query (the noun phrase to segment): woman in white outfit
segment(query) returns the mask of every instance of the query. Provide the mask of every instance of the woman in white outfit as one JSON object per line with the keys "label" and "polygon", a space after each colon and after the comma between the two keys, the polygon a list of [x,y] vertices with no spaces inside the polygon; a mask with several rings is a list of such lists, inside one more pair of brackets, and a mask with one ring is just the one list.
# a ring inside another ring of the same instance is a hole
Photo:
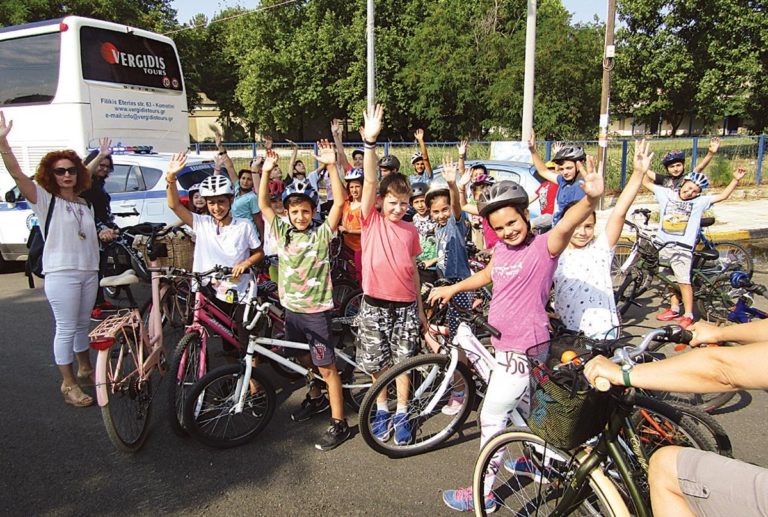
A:
{"label": "woman in white outfit", "polygon": [[[7,169],[35,213],[41,229],[45,228],[50,205],[54,199],[43,258],[43,271],[45,275],[45,292],[55,317],[56,329],[53,346],[55,359],[62,376],[61,390],[65,403],[80,407],[90,406],[94,402],[93,398],[85,394],[78,385],[78,381],[91,379],[93,369],[90,361],[88,336],[90,315],[97,293],[99,260],[98,238],[93,211],[79,195],[91,185],[90,175],[77,154],[72,150],[53,151],[44,156],[38,167],[33,181],[23,173],[6,139],[12,127],[0,111],[0,154]],[[77,375],[73,370],[73,363],[76,356],[78,364]]]}

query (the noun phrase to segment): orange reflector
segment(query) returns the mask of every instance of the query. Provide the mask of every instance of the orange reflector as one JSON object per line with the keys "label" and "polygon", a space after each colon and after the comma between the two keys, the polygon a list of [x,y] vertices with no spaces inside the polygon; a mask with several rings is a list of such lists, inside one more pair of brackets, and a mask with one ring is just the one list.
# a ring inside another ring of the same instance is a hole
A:
{"label": "orange reflector", "polygon": [[674,347],[674,350],[677,352],[683,351],[688,345],[684,344],[679,344]]}
{"label": "orange reflector", "polygon": [[91,339],[90,346],[93,349],[102,351],[109,349],[113,345],[115,341],[115,337],[102,337],[98,338]]}
{"label": "orange reflector", "polygon": [[62,22],[59,25],[59,27],[61,32],[66,32],[68,29],[69,28],[67,24]]}

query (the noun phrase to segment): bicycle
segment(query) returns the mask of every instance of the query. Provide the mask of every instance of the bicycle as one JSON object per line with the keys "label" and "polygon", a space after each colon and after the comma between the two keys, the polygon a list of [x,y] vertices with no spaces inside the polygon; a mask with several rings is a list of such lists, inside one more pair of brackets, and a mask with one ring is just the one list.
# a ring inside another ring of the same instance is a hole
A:
{"label": "bicycle", "polygon": [[[89,334],[91,348],[98,351],[95,373],[97,399],[108,436],[117,448],[126,452],[134,452],[140,449],[146,439],[149,419],[157,382],[155,372],[162,376],[168,367],[164,347],[161,302],[169,284],[161,285],[161,276],[169,269],[153,267],[157,261],[151,258],[147,269],[151,274],[152,302],[146,320],[130,295],[131,308],[120,310],[97,325]],[[115,285],[128,285],[139,281],[135,275],[124,275]],[[149,235],[157,233],[154,228]]]}
{"label": "bicycle", "polygon": [[[647,476],[649,448],[642,440],[631,417],[637,398],[635,390],[614,388],[606,392],[576,388],[576,382],[582,378],[581,367],[572,362],[553,371],[537,360],[538,350],[535,346],[528,355],[532,372],[532,423],[536,432],[522,428],[514,428],[496,435],[482,449],[473,471],[473,496],[476,515],[486,515],[485,498],[492,497],[494,509],[506,509],[518,515],[634,515],[645,517],[650,515]],[[643,355],[653,340],[675,341],[690,341],[690,334],[676,326],[669,326],[649,332],[638,347],[620,347],[615,350],[613,361],[627,363]],[[577,419],[584,411],[569,412],[575,408],[582,401],[591,418]],[[585,443],[570,450],[572,443],[563,442],[563,437]],[[572,397],[561,398],[555,393],[563,391],[577,394]],[[607,388],[604,382],[598,382],[598,387]],[[598,434],[597,439],[589,440],[589,436]]]}
{"label": "bicycle", "polygon": [[[316,373],[274,351],[272,347],[296,350],[309,353],[309,344],[259,336],[251,333],[244,357],[239,363],[218,368],[209,372],[192,386],[183,407],[183,422],[190,435],[208,446],[220,448],[228,448],[242,445],[250,441],[263,430],[270,420],[276,406],[276,393],[270,382],[255,366],[254,358],[258,355],[278,364],[282,367],[306,378],[322,382],[322,378]],[[353,360],[354,355],[337,348],[336,353],[345,401],[355,409],[359,408],[361,400],[371,385],[369,375]],[[243,319],[245,328],[249,331],[257,329],[257,334],[263,333],[263,326],[273,304],[269,302],[259,303],[253,296],[246,303]],[[251,319],[251,311],[256,312]]]}

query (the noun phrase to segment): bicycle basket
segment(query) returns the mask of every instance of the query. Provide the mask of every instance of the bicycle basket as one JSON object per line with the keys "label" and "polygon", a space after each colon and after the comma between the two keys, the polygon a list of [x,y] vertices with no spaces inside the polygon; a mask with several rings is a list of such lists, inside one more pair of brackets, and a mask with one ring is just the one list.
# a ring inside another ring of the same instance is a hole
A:
{"label": "bicycle basket", "polygon": [[[156,237],[153,243],[153,250],[157,257],[157,267],[171,267],[192,270],[194,253],[194,243],[190,236],[183,232],[171,232],[160,237]],[[133,247],[140,252],[146,264],[150,261],[147,248],[149,240],[148,236],[139,235],[134,238]]]}
{"label": "bicycle basket", "polygon": [[547,356],[545,348],[549,348],[549,342],[530,348],[526,353],[530,367],[530,412],[527,423],[532,432],[554,446],[565,450],[572,449],[582,444],[602,431],[606,425],[610,410],[610,395],[593,389],[589,386],[581,368],[570,365],[563,365],[556,369],[548,367],[547,362],[559,362],[555,357],[550,361],[541,359]]}

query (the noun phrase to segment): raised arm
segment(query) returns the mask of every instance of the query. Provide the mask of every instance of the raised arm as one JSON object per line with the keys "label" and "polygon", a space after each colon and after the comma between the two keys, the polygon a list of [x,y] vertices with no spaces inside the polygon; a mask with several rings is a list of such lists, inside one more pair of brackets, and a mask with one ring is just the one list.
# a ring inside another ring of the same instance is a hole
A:
{"label": "raised arm", "polygon": [[290,144],[291,148],[291,155],[289,165],[289,173],[291,177],[293,177],[293,173],[296,160],[297,162],[298,145],[294,142],[290,140],[286,139],[286,142]]}
{"label": "raised arm", "polygon": [[635,142],[635,150],[632,175],[621,193],[609,217],[605,231],[609,246],[613,247],[619,240],[628,210],[634,201],[641,187],[646,172],[650,166],[653,154],[650,150],[650,145],[644,140]]}
{"label": "raised arm", "polygon": [[471,182],[471,169],[462,169],[461,167],[458,169],[464,171],[457,183],[459,194],[459,198],[462,212],[463,211],[473,215],[478,215],[479,213],[476,205],[469,203],[467,197],[467,187]]}
{"label": "raised arm", "polygon": [[433,178],[433,170],[430,162],[426,145],[424,141],[424,129],[417,129],[415,132],[415,137],[419,145],[426,171],[428,175],[430,182]]}
{"label": "raised arm", "polygon": [[346,157],[342,141],[342,128],[338,119],[333,119],[331,123],[331,130],[335,147],[337,152],[337,158],[338,168],[342,171],[346,171],[349,167],[349,163]]}
{"label": "raised arm", "polygon": [[378,184],[376,145],[376,141],[381,130],[383,118],[384,110],[382,105],[378,104],[371,110],[367,110],[363,112],[364,122],[361,132],[364,142],[364,180],[361,201],[361,216],[366,220],[372,209],[375,210],[375,206]]}
{"label": "raised arm", "polygon": [[188,226],[193,226],[193,214],[181,203],[176,183],[177,175],[186,165],[187,157],[187,151],[174,155],[168,165],[166,173],[166,177],[167,187],[166,185],[168,207]]}
{"label": "raised arm", "polygon": [[233,161],[231,159],[228,154],[226,147],[223,145],[222,136],[218,131],[214,131],[214,138],[217,149],[217,154],[214,160],[214,174],[221,174],[221,168],[225,169],[233,185],[237,185],[238,180]]}
{"label": "raised arm", "polygon": [[710,141],[707,154],[705,156],[697,165],[694,169],[694,172],[700,172],[704,170],[709,164],[719,150],[721,142],[719,137],[713,137]]}
{"label": "raised arm", "polygon": [[469,145],[469,141],[465,139],[466,140],[461,140],[459,144],[457,144],[458,154],[459,152],[458,169],[460,171],[465,171],[465,165],[466,157]]}
{"label": "raised arm", "polygon": [[322,140],[316,143],[320,154],[313,156],[327,172],[330,176],[331,184],[333,195],[333,203],[328,215],[328,220],[331,230],[335,231],[338,227],[341,220],[343,207],[345,202],[344,189],[337,168],[336,160],[337,160],[335,147],[327,140]]}
{"label": "raised arm", "polygon": [[266,151],[266,157],[262,166],[262,172],[259,183],[258,194],[259,206],[265,222],[270,226],[275,216],[275,213],[271,205],[269,191],[269,181],[270,173],[277,163],[278,157],[276,153],[271,148]]}
{"label": "raised arm", "polygon": [[714,204],[723,201],[729,197],[733,192],[741,179],[745,176],[747,170],[743,167],[739,167],[733,171],[733,179],[726,187],[723,191],[713,197],[712,202]]}
{"label": "raised arm", "polygon": [[95,158],[86,166],[91,176],[95,174],[98,168],[101,161],[111,155],[111,139],[106,137],[99,139],[99,151]]}
{"label": "raised arm", "polygon": [[579,169],[583,179],[580,184],[587,195],[570,207],[554,227],[547,234],[548,250],[551,256],[557,256],[565,250],[576,227],[589,217],[595,210],[600,197],[604,189],[603,179],[599,172],[595,170],[593,157],[588,155],[586,171],[583,162],[579,162]]}
{"label": "raised arm", "polygon": [[461,219],[462,211],[462,205],[460,199],[460,193],[456,182],[457,166],[449,156],[444,156],[442,174],[447,183],[449,189],[450,195],[451,210],[454,217],[457,221]]}
{"label": "raised arm", "polygon": [[538,153],[536,143],[535,134],[532,130],[528,142],[528,146],[532,159],[534,165],[538,173],[545,179],[553,183],[557,184],[557,174],[547,169],[546,164]]}
{"label": "raised arm", "polygon": [[17,160],[7,140],[7,136],[10,132],[12,128],[12,121],[6,122],[4,115],[0,110],[0,154],[2,157],[3,163],[18,187],[22,195],[30,202],[34,204],[37,203],[37,193],[35,183],[23,173]]}

